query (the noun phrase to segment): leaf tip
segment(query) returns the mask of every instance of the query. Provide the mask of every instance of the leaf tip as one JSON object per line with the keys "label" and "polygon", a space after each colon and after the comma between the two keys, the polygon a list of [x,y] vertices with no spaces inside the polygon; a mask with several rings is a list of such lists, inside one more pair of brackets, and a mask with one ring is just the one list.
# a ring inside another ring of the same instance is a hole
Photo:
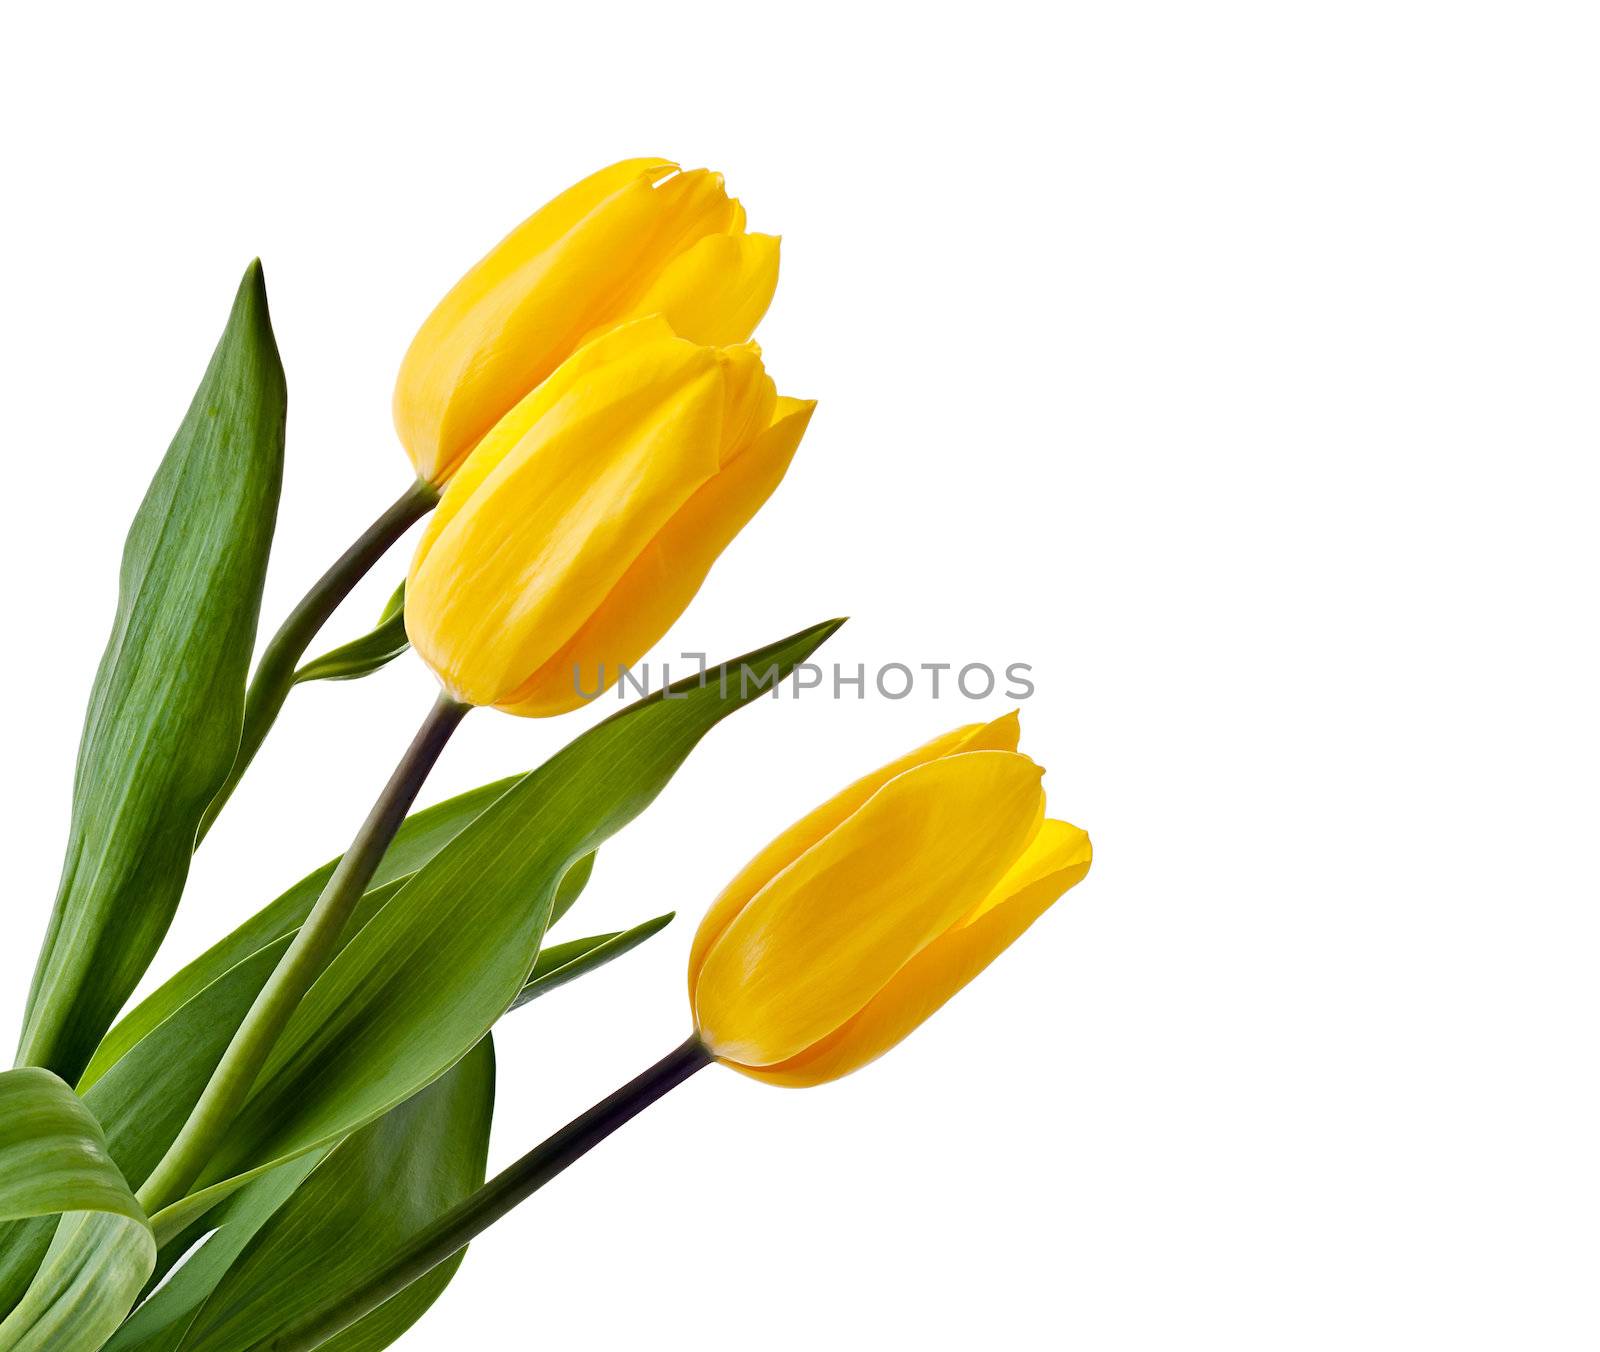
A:
{"label": "leaf tip", "polygon": [[262,320],[270,327],[264,270],[260,257],[254,257],[243,272],[236,294],[234,309],[237,315],[245,315]]}

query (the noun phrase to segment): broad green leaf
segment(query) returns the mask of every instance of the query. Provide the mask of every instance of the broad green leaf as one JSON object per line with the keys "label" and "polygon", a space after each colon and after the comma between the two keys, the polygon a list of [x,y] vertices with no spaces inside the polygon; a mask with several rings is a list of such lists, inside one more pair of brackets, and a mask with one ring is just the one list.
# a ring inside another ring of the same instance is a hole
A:
{"label": "broad green leaf", "polygon": [[[139,1308],[109,1346],[115,1352],[172,1352],[198,1309],[247,1242],[327,1154],[317,1150],[269,1171],[226,1200],[210,1218],[196,1223],[195,1234],[176,1237],[163,1246],[157,1258],[156,1280],[211,1228],[213,1232],[173,1278]],[[194,999],[154,1037],[140,1044],[127,1066],[135,1086],[148,1082],[153,1089],[114,1097],[125,1067],[118,1065],[87,1097],[106,1104],[124,1126],[122,1153],[135,1155],[147,1172],[180,1124],[185,1108],[176,1112],[163,1101],[163,1091],[188,1104],[200,1091],[192,1073],[178,1087],[158,1073],[163,1063],[182,1061],[189,1041],[214,1035],[214,1025],[230,1031],[287,941],[286,937],[265,950],[264,968],[228,995],[226,978]],[[597,935],[544,949],[516,1005],[521,1005],[629,951],[662,928],[672,918],[669,914],[621,933]],[[580,871],[587,876],[587,858],[564,879],[563,892]],[[429,1277],[442,1289],[450,1275],[442,1269]],[[377,1311],[361,1327],[379,1326]],[[209,1056],[214,1062],[227,1032]],[[152,1120],[160,1124],[154,1135],[148,1129]]]}
{"label": "broad green leaf", "polygon": [[[411,1234],[481,1185],[492,1102],[492,1035],[442,1079],[327,1152],[317,1150],[268,1172],[225,1201],[214,1214],[216,1229],[175,1275],[135,1312],[107,1346],[107,1352],[174,1352],[180,1346],[202,1348],[242,1346],[290,1323],[342,1290],[320,1266],[314,1284],[301,1276],[326,1247],[315,1232],[331,1230],[337,1242],[341,1277],[357,1277],[399,1247]],[[521,1005],[624,954],[667,925],[670,913],[623,932],[593,936],[545,948],[517,1003]],[[374,1352],[396,1340],[428,1307],[449,1282],[464,1255],[464,1250],[323,1346],[339,1352]],[[403,1182],[393,1176],[397,1165],[424,1182],[395,1201],[389,1191]],[[429,1208],[421,1205],[431,1190],[446,1190],[445,1205]],[[287,1287],[290,1297],[258,1310],[266,1297]],[[356,1183],[376,1172],[364,1204]],[[454,1103],[454,1111],[425,1112],[425,1103]],[[471,1114],[474,1085],[481,1091],[482,1113]],[[271,1220],[271,1232],[254,1238]],[[207,1301],[205,1318],[194,1318]],[[252,1251],[235,1267],[247,1245]]]}
{"label": "broad green leaf", "polygon": [[126,1315],[155,1264],[156,1248],[152,1231],[128,1184],[107,1153],[103,1134],[92,1114],[66,1083],[46,1069],[25,1068],[0,1073],[0,1219],[12,1221],[58,1216],[62,1219],[30,1287],[0,1325],[0,1352],[95,1352]]}
{"label": "broad green leaf", "polygon": [[[252,1237],[197,1314],[180,1345],[184,1352],[232,1352],[265,1340],[344,1291],[349,1284],[483,1184],[494,1093],[493,1039],[486,1038],[448,1073],[403,1104],[341,1142]],[[392,1343],[423,1314],[454,1274],[457,1255],[325,1345],[346,1352],[373,1352]]]}
{"label": "broad green leaf", "polygon": [[77,765],[69,840],[59,891],[31,989],[17,1064],[44,1066],[73,1082],[156,952],[182,894],[199,819],[232,765],[240,733],[244,689],[276,513],[283,457],[286,393],[259,263],[253,263],[241,282],[228,324],[192,403],[135,517],[123,554],[118,609],[90,699]]}
{"label": "broad green leaf", "polygon": [[[293,930],[271,940],[197,991],[111,1065],[85,1093],[85,1100],[105,1125],[111,1155],[131,1180],[143,1181],[171,1144],[237,1027],[291,939]],[[660,928],[670,916],[619,935],[603,935],[551,948],[552,962],[538,962],[519,1005],[628,951]],[[403,884],[404,876],[368,892],[352,921],[351,935],[358,931]],[[588,876],[592,860],[584,858],[564,878],[560,894],[562,910],[575,900]]]}
{"label": "broad green leaf", "polygon": [[[97,1049],[77,1088],[83,1093],[134,1046],[195,995],[255,953],[296,933],[339,862],[335,858],[308,875],[167,981],[119,1021]],[[374,877],[369,891],[379,889],[410,875],[521,777],[511,775],[411,815],[401,827]]]}
{"label": "broad green leaf", "polygon": [[[333,864],[303,880],[149,997],[109,1034],[79,1090],[104,1126],[111,1155],[136,1186],[145,1179],[176,1136],[237,1027],[298,928]],[[510,784],[515,777],[467,793],[413,815],[407,822],[353,918],[347,942],[415,870]],[[54,1221],[0,1224],[0,1315],[12,1305],[31,1279],[49,1243]],[[562,881],[555,910],[562,915],[577,900],[592,870],[593,856],[579,860]],[[163,1240],[160,1262],[188,1250],[188,1242]]]}
{"label": "broad green leaf", "polygon": [[[90,1087],[85,1100],[106,1121],[109,1152],[133,1180],[143,1179],[170,1144],[235,1028],[291,938],[292,929],[265,944],[180,1005]],[[113,1346],[163,1352],[176,1345],[167,1313],[187,1299],[189,1311],[222,1274],[227,1245],[240,1246],[321,1157],[317,1152],[270,1171],[228,1201],[198,1231],[217,1224],[223,1226],[156,1296],[157,1309],[142,1306]],[[547,947],[542,953],[516,1005],[523,1004],[627,952],[664,927],[669,914],[619,934],[603,934]],[[3,1227],[13,1260],[13,1294],[0,1307],[2,1314],[25,1289],[48,1247],[55,1223],[19,1222]],[[564,912],[579,894],[593,864],[591,855],[579,861],[563,880],[558,908]],[[368,894],[352,925],[357,928],[399,887],[396,879]],[[161,1246],[156,1277],[192,1246],[192,1238],[180,1237]],[[429,811],[438,823],[444,805]]]}
{"label": "broad green leaf", "polygon": [[318,680],[350,680],[368,675],[382,668],[406,652],[409,646],[404,619],[405,584],[403,582],[390,599],[372,631],[307,663],[296,671],[293,677],[295,684]]}
{"label": "broad green leaf", "polygon": [[106,1345],[106,1352],[175,1352],[197,1313],[252,1238],[290,1198],[328,1153],[317,1150],[265,1173],[221,1205],[201,1226],[212,1230],[196,1248],[194,1243],[174,1244],[160,1252],[152,1282],[158,1281],[179,1257],[194,1247],[194,1252],[172,1277],[141,1302]]}
{"label": "broad green leaf", "polygon": [[[181,1126],[234,1031],[292,936],[292,931],[269,942],[199,990],[108,1068],[83,1097],[105,1123],[109,1152],[130,1178],[141,1181],[160,1159]],[[607,933],[545,948],[516,1003],[518,1007],[624,954],[661,929],[672,917],[668,914],[622,933]],[[55,1225],[54,1221],[17,1221],[0,1228],[0,1315],[11,1306],[26,1288],[49,1245]],[[259,1212],[259,1197],[275,1195],[272,1190],[298,1165],[302,1175],[316,1157],[304,1157],[264,1176],[224,1205],[231,1216],[242,1202],[248,1215]],[[593,857],[585,857],[563,879],[559,910],[571,905],[587,878]],[[357,929],[396,890],[400,879],[368,893],[352,924]],[[158,1260],[157,1276],[192,1244],[181,1237],[163,1244]],[[183,1271],[187,1285],[201,1280],[198,1254]],[[219,1240],[206,1244],[207,1263],[218,1262]],[[179,1299],[162,1288],[164,1301]],[[151,1315],[139,1327],[149,1332]]]}
{"label": "broad green leaf", "polygon": [[[83,1095],[104,1125],[111,1154],[129,1178],[142,1183],[170,1146],[238,1026],[292,938],[293,930],[270,941],[202,988],[119,1058]],[[395,894],[406,879],[402,876],[368,892],[354,915],[346,942]],[[563,880],[561,895],[565,905],[576,899],[588,874],[589,860],[583,860]],[[627,950],[619,946],[600,957],[602,962]]]}
{"label": "broad green leaf", "polygon": [[[181,1346],[235,1346],[282,1326],[273,1312],[299,1313],[306,1292],[337,1293],[339,1272],[359,1257],[387,1253],[396,1235],[401,1240],[481,1184],[493,1101],[493,1050],[488,1038],[445,1077],[330,1151],[313,1152],[258,1178],[215,1211],[215,1229],[170,1280],[140,1306],[107,1345],[106,1352],[175,1352]],[[326,1346],[348,1351],[386,1346],[414,1322],[449,1281],[457,1263],[447,1264]],[[242,1326],[246,1335],[234,1341],[229,1332]]]}
{"label": "broad green leaf", "polygon": [[[596,726],[503,794],[401,887],[328,966],[295,1013],[197,1192],[154,1218],[158,1234],[175,1233],[264,1169],[348,1134],[409,1097],[464,1056],[515,1001],[533,969],[561,879],[569,868],[649,806],[705,733],[762,692],[751,681],[714,679],[683,681]],[[781,676],[806,659],[842,622],[834,621],[814,627],[731,664]]]}
{"label": "broad green leaf", "polygon": [[109,1150],[121,1169],[136,1186],[142,1184],[176,1136],[237,1027],[289,942],[286,938],[249,957],[223,979],[207,987],[106,1073],[83,1097],[105,1127]]}
{"label": "broad green leaf", "polygon": [[[169,980],[123,1017],[101,1043],[78,1087],[105,1126],[113,1157],[137,1187],[170,1146],[246,1011],[317,898],[338,861],[334,860],[306,877]],[[352,934],[405,879],[519,778],[515,776],[484,786],[412,815],[401,828],[351,924]],[[10,1308],[35,1272],[54,1229],[54,1221],[0,1224],[0,1315]],[[587,867],[575,868],[563,883],[561,904],[571,906],[589,873]]]}

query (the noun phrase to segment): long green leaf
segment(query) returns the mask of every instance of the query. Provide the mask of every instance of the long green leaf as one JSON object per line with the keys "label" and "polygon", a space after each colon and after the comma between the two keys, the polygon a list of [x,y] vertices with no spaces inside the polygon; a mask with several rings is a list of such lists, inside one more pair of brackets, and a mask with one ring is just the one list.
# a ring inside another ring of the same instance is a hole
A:
{"label": "long green leaf", "polygon": [[240,284],[231,316],[191,405],[135,517],[123,554],[118,610],[92,692],[78,758],[70,833],[59,891],[29,998],[17,1064],[44,1066],[73,1082],[156,952],[182,894],[199,818],[231,767],[240,733],[244,688],[276,513],[283,461],[286,386],[271,328],[261,267],[253,262]]}
{"label": "long green leaf", "polygon": [[[107,1345],[106,1352],[175,1352],[180,1347],[232,1347],[282,1326],[283,1321],[304,1312],[308,1298],[337,1292],[351,1266],[385,1253],[482,1184],[493,1103],[494,1071],[492,1040],[487,1039],[447,1075],[379,1120],[328,1151],[314,1152],[260,1177],[216,1211],[217,1228],[168,1282],[138,1308]],[[440,1269],[326,1345],[347,1352],[387,1346],[420,1316],[449,1282],[456,1264]]]}
{"label": "long green leaf", "polygon": [[[201,991],[253,955],[274,944],[293,938],[339,862],[335,858],[304,878],[167,981],[120,1020],[97,1049],[77,1088],[83,1093],[145,1037]],[[522,777],[512,775],[411,815],[400,828],[368,890],[374,892],[409,876]]]}
{"label": "long green leaf", "polygon": [[[313,1151],[267,1172],[224,1201],[215,1214],[219,1226],[174,1277],[137,1310],[107,1347],[107,1352],[176,1352],[177,1348],[216,1349],[250,1346],[308,1314],[397,1250],[446,1207],[421,1207],[418,1202],[443,1186],[446,1205],[462,1200],[482,1183],[492,1101],[465,1131],[454,1114],[417,1112],[424,1100],[461,1102],[461,1081],[478,1082],[480,1052],[492,1045],[492,1035],[440,1080],[328,1151]],[[631,951],[674,919],[670,913],[629,929],[544,948],[514,1007],[519,1007]],[[399,1338],[448,1285],[464,1256],[463,1250],[322,1346],[332,1352],[376,1352]],[[322,1258],[331,1249],[338,1267],[326,1267]],[[450,1168],[466,1157],[472,1169]],[[404,1178],[395,1178],[396,1161],[404,1165]],[[180,1252],[191,1247],[180,1239],[172,1246]],[[255,1238],[271,1220],[270,1232]]]}
{"label": "long green leaf", "polygon": [[[197,990],[107,1066],[83,1097],[105,1125],[109,1152],[130,1179],[143,1180],[170,1145],[237,1026],[292,937],[293,930],[271,939]],[[670,916],[663,916],[622,933],[609,933],[555,945],[543,951],[516,1005],[521,1005],[624,954],[664,927]],[[50,1243],[55,1224],[54,1220],[0,1223],[0,1315],[11,1308],[32,1279]],[[575,901],[589,875],[592,856],[579,861],[563,880],[556,910],[563,912]],[[356,930],[398,889],[403,876],[369,892],[351,925]],[[260,1205],[250,1194],[272,1195],[269,1180],[284,1174],[288,1166],[259,1181],[232,1202],[245,1201],[247,1214]],[[158,1270],[186,1251],[191,1243],[179,1238],[162,1245]],[[206,1246],[213,1263],[219,1251],[215,1239]]]}
{"label": "long green leaf", "polygon": [[222,1204],[201,1226],[212,1232],[158,1252],[156,1270],[146,1288],[160,1281],[185,1253],[188,1260],[137,1307],[106,1345],[106,1352],[175,1352],[198,1312],[252,1238],[291,1197],[329,1152],[314,1151],[262,1175]]}
{"label": "long green leaf", "polygon": [[[486,1038],[447,1074],[397,1108],[342,1141],[250,1241],[202,1308],[180,1345],[184,1352],[227,1352],[269,1337],[341,1292],[345,1286],[483,1184],[494,1093],[493,1039]],[[367,1352],[389,1345],[417,1320],[447,1284],[455,1267],[432,1272],[331,1343],[344,1352]]]}
{"label": "long green leaf", "polygon": [[[200,1306],[253,1235],[327,1154],[316,1150],[269,1171],[226,1200],[209,1219],[196,1223],[196,1234],[174,1237],[158,1253],[156,1278],[194,1246],[208,1227],[216,1229],[174,1277],[136,1311],[109,1346],[115,1352],[172,1352]],[[125,1128],[111,1146],[112,1155],[133,1155],[147,1171],[181,1123],[183,1102],[192,1102],[200,1087],[189,1073],[177,1084],[159,1074],[162,1064],[181,1063],[196,1041],[215,1036],[214,1027],[231,1030],[263,978],[261,974],[286,944],[286,939],[272,945],[255,977],[230,993],[227,987],[242,974],[234,971],[190,1002],[149,1041],[141,1043],[128,1067],[131,1084],[151,1086],[125,1095],[113,1095],[125,1069],[119,1065],[87,1098],[105,1105]],[[516,1005],[520,1006],[632,950],[671,921],[670,913],[620,933],[608,933],[551,946],[543,951]],[[170,1095],[180,1101],[177,1113],[164,1100]],[[442,1290],[450,1275],[440,1272],[437,1281]],[[579,869],[575,867],[563,884],[563,892]],[[154,1134],[149,1129],[152,1119],[161,1125]],[[49,1241],[45,1232],[38,1251]]]}
{"label": "long green leaf", "polygon": [[0,1219],[15,1221],[57,1216],[64,1217],[29,1289],[0,1326],[0,1352],[95,1352],[127,1314],[155,1263],[156,1247],[151,1230],[124,1177],[109,1158],[98,1122],[63,1080],[44,1069],[26,1068],[0,1073]]}
{"label": "long green leaf", "polygon": [[[499,798],[407,882],[330,964],[297,1010],[198,1191],[153,1219],[159,1234],[175,1233],[261,1171],[353,1131],[412,1095],[464,1056],[515,1001],[534,965],[560,881],[569,868],[647,807],[707,731],[762,692],[752,682],[690,679],[639,703],[586,733]],[[783,675],[808,657],[842,622],[832,620],[738,660],[740,666]]]}
{"label": "long green leaf", "polygon": [[[78,1090],[104,1125],[112,1158],[137,1186],[170,1146],[236,1029],[332,871],[335,860],[308,876],[149,996],[112,1030],[98,1051]],[[409,876],[520,777],[513,777],[485,786],[419,812],[407,820],[356,913],[345,941],[365,924]],[[55,1221],[0,1222],[0,1316],[11,1308],[33,1277],[49,1245]],[[591,855],[577,862],[562,880],[554,911],[559,916],[573,905],[591,874]],[[160,1263],[166,1264],[190,1246],[180,1237],[162,1244]]]}
{"label": "long green leaf", "polygon": [[[292,938],[293,930],[268,942],[196,992],[110,1066],[83,1095],[104,1125],[112,1155],[129,1178],[141,1183],[172,1143],[238,1026]],[[352,920],[350,938],[373,917],[406,880],[402,876],[368,892]],[[570,906],[588,875],[587,867],[575,867],[563,881],[562,898]],[[607,952],[606,959],[625,950]]]}

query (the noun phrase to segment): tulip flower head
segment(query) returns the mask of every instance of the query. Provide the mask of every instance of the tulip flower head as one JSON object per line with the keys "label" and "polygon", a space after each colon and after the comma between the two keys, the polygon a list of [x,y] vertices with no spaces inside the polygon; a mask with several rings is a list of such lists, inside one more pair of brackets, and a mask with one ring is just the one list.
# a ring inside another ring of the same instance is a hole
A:
{"label": "tulip flower head", "polygon": [[782,480],[815,405],[778,396],[754,344],[715,348],[682,338],[658,315],[624,325],[586,345],[493,427],[452,479],[420,542],[406,589],[406,628],[412,643],[456,700],[531,716],[554,715],[578,707],[617,681],[620,667],[636,661],[683,612],[719,555]]}
{"label": "tulip flower head", "polygon": [[588,177],[555,198],[511,233],[460,280],[423,323],[402,361],[392,404],[397,432],[422,480],[441,485],[492,426],[590,337],[632,318],[661,313],[682,337],[707,346],[728,346],[748,341],[771,301],[778,275],[779,239],[745,232],[745,210],[725,192],[721,175],[705,170],[682,172],[671,161],[645,158],[623,161]]}
{"label": "tulip flower head", "polygon": [[700,1039],[716,1058],[752,1077],[787,1086],[813,1085],[848,1074],[893,1047],[971,980],[1089,870],[1089,837],[1077,827],[1046,818],[1040,767],[1018,751],[1019,721],[1014,713],[992,722],[959,728],[860,780],[780,835],[737,876],[709,910],[695,938],[688,967],[691,1005]]}

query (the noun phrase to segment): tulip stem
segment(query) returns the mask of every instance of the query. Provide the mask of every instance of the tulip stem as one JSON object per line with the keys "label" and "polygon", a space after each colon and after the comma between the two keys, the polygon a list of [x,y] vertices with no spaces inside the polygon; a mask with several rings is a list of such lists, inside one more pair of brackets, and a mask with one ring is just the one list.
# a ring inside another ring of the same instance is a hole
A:
{"label": "tulip stem", "polygon": [[300,1352],[320,1346],[439,1265],[640,1112],[707,1065],[713,1058],[697,1036],[692,1036],[659,1062],[570,1122],[413,1237],[354,1287],[284,1331],[249,1345],[248,1352]]}
{"label": "tulip stem", "polygon": [[441,693],[295,937],[250,1008],[172,1146],[137,1194],[142,1207],[151,1215],[182,1198],[212,1157],[251,1091],[262,1068],[303,997],[336,953],[340,937],[433,765],[470,707]]}
{"label": "tulip stem", "polygon": [[301,599],[264,649],[246,693],[240,743],[230,773],[207,808],[196,832],[197,849],[254,759],[295,683],[295,673],[310,643],[354,587],[411,525],[438,504],[439,489],[418,479],[362,533]]}

